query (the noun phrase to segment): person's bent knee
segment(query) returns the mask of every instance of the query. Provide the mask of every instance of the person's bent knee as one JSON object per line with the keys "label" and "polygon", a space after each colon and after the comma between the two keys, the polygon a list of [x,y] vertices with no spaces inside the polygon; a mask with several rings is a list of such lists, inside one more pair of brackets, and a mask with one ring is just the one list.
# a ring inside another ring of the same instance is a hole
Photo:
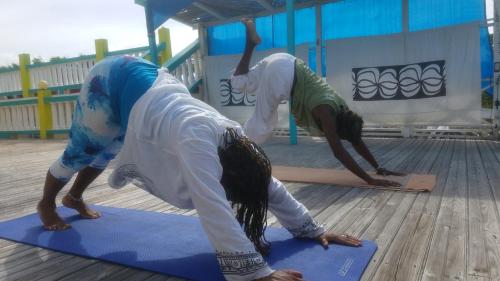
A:
{"label": "person's bent knee", "polygon": [[49,169],[49,173],[55,178],[62,183],[66,183],[70,181],[73,176],[77,171],[74,170],[62,164],[60,160],[58,160],[52,164]]}

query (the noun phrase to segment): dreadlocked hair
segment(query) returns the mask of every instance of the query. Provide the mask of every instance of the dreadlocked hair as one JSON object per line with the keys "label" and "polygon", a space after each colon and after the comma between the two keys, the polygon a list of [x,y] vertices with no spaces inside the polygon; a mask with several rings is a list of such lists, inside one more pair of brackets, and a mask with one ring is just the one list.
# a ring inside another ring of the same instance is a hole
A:
{"label": "dreadlocked hair", "polygon": [[219,156],[223,171],[222,177],[220,181],[225,190],[227,199],[232,202],[232,207],[236,209],[236,218],[240,224],[244,229],[246,235],[254,245],[257,251],[263,255],[268,255],[270,245],[264,236],[264,232],[267,226],[268,192],[268,188],[271,178],[271,164],[268,158],[262,149],[247,137],[241,136],[232,128],[227,128],[223,136],[223,142],[218,151]]}
{"label": "dreadlocked hair", "polygon": [[337,133],[341,139],[345,139],[354,144],[358,144],[361,140],[362,130],[364,121],[359,115],[350,110],[345,111],[340,111],[336,116]]}

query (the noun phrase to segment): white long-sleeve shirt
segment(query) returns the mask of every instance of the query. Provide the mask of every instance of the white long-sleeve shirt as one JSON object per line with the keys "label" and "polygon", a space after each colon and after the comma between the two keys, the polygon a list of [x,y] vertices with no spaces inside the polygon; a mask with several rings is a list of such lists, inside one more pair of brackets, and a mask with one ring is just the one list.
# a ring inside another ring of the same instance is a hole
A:
{"label": "white long-sleeve shirt", "polygon": [[[133,106],[124,143],[116,168],[109,179],[110,186],[118,188],[132,182],[141,188],[179,208],[196,209],[203,227],[216,252],[217,259],[227,280],[251,280],[267,276],[273,272],[248,238],[237,221],[220,181],[223,171],[217,151],[226,128],[231,127],[242,133],[242,129],[237,123],[226,118],[208,105],[190,96],[186,88],[172,76],[161,72],[153,87]],[[315,237],[324,232],[323,228],[313,221],[306,208],[292,197],[281,182],[272,178],[269,187],[269,209],[295,237]]]}
{"label": "white long-sleeve shirt", "polygon": [[295,63],[296,57],[285,53],[276,53],[265,58],[252,67],[248,73],[243,75],[233,75],[231,78],[231,85],[237,91],[256,96],[255,110],[250,119],[245,122],[244,129],[247,136],[258,144],[263,143],[271,134],[278,121],[278,107],[281,102],[290,100],[295,72]]}

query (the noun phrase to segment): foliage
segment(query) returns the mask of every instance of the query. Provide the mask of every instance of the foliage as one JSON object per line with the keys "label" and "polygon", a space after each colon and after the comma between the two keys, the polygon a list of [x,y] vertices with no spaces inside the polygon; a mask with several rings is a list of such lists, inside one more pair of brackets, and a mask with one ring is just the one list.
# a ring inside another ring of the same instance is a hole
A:
{"label": "foliage", "polygon": [[493,106],[493,100],[492,96],[488,95],[489,94],[485,91],[482,92],[481,100],[482,108],[492,108]]}

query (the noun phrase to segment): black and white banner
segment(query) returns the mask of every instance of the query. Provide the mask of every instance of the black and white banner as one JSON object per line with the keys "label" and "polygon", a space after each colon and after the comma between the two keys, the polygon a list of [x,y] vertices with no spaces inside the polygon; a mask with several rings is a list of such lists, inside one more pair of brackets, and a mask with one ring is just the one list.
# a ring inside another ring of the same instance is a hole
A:
{"label": "black and white banner", "polygon": [[359,101],[390,100],[400,100],[428,98],[446,96],[446,86],[445,61],[441,60],[404,65],[376,67],[356,68],[352,68],[353,87],[353,101]]}
{"label": "black and white banner", "polygon": [[389,125],[476,125],[481,123],[481,82],[479,24],[473,23],[422,31],[387,35],[333,40],[327,40],[326,69],[327,81],[348,104],[350,108],[360,114],[367,123]]}
{"label": "black and white banner", "polygon": [[222,106],[255,106],[256,97],[245,93],[241,93],[237,91],[232,87],[231,83],[231,79],[227,78],[223,78],[225,79],[220,79],[220,86],[221,100]]}

